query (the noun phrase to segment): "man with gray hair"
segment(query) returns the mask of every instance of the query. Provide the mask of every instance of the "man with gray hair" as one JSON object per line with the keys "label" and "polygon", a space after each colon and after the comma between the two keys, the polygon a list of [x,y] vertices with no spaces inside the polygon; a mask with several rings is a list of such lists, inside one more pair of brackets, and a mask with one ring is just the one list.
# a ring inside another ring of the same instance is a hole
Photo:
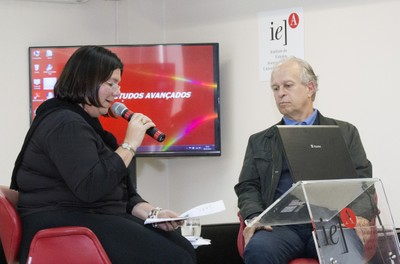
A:
{"label": "man with gray hair", "polygon": [[[271,73],[271,86],[277,107],[283,118],[279,123],[265,130],[252,135],[249,139],[239,180],[235,187],[235,191],[238,197],[238,205],[242,218],[249,221],[260,214],[292,186],[293,182],[278,134],[276,125],[337,125],[340,129],[350,153],[354,167],[360,178],[372,178],[372,166],[365,153],[357,128],[348,122],[341,121],[323,116],[313,105],[318,87],[318,79],[310,65],[302,59],[290,57],[277,64]],[[276,226],[272,227],[266,226],[255,228],[246,227],[244,231],[245,248],[244,253],[244,260],[246,264],[263,264],[272,263],[281,264],[286,263],[295,258],[305,257],[318,259],[316,248],[312,234],[313,229],[311,224]],[[365,208],[366,213],[371,208]],[[358,256],[362,259],[362,252]],[[362,246],[360,241],[360,247],[362,251]],[[362,211],[359,215],[364,215]]]}

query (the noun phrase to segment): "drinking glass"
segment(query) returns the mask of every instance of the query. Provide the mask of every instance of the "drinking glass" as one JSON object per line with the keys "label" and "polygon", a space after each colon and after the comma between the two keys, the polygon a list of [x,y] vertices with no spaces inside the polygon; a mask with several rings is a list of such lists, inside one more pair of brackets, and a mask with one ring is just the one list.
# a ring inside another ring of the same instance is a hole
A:
{"label": "drinking glass", "polygon": [[190,218],[185,220],[183,225],[181,227],[181,234],[186,237],[199,238],[201,235],[201,228],[200,219],[198,218]]}

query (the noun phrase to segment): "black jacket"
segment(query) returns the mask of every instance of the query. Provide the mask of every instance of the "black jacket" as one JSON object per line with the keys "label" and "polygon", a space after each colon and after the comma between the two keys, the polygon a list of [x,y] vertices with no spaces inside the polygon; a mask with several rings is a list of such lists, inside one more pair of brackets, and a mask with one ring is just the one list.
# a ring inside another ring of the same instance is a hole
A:
{"label": "black jacket", "polygon": [[[234,188],[238,198],[238,207],[243,218],[246,219],[250,216],[261,213],[263,211],[274,202],[274,195],[280,179],[283,161],[283,148],[278,137],[278,133],[276,125],[283,125],[283,119],[279,123],[265,130],[250,136],[245,155],[243,166],[240,174],[239,181]],[[357,128],[353,125],[349,123],[325,117],[318,112],[317,121],[319,125],[338,125],[341,131],[351,156],[355,168],[360,178],[372,178],[372,166],[365,153]],[[367,214],[371,211],[370,202],[365,202],[366,208],[360,208],[359,215]]]}
{"label": "black jacket", "polygon": [[130,171],[125,166],[123,161],[105,141],[105,137],[97,130],[101,130],[90,124],[93,120],[79,107],[77,109],[64,103],[50,100],[47,105],[52,103],[56,105],[56,110],[46,116],[26,140],[15,169],[15,176],[11,186],[18,189],[19,193],[18,209],[21,215],[48,210],[81,210],[96,213],[118,214],[128,212],[138,203],[144,201],[136,191],[129,176]]}

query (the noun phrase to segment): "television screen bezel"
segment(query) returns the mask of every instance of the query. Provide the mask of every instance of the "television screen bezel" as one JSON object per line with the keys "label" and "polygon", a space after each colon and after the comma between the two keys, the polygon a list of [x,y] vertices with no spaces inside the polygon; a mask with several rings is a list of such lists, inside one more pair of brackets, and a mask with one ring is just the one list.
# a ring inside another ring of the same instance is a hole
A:
{"label": "television screen bezel", "polygon": [[[219,51],[219,43],[213,42],[200,42],[198,43],[168,43],[146,44],[117,44],[97,45],[107,48],[114,47],[118,48],[123,47],[137,47],[160,46],[188,46],[205,45],[212,46],[213,50],[213,66],[214,80],[216,87],[214,90],[214,110],[217,116],[214,121],[214,131],[215,149],[209,150],[204,150],[166,151],[144,152],[139,151],[136,153],[136,157],[171,157],[204,156],[221,156],[222,152],[221,145],[221,128],[220,83]],[[33,108],[33,80],[32,65],[33,61],[32,56],[32,51],[35,49],[46,49],[69,48],[78,48],[85,45],[63,45],[59,46],[55,45],[42,45],[38,46],[28,46],[29,72],[29,109],[30,121],[32,124]],[[124,62],[122,57],[121,60]]]}

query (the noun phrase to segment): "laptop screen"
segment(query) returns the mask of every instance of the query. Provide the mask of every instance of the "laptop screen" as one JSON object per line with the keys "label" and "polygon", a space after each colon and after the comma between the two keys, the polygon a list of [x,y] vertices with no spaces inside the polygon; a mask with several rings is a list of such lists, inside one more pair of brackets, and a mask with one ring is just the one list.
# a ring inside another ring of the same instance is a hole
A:
{"label": "laptop screen", "polygon": [[277,126],[284,151],[292,177],[294,182],[309,180],[340,179],[358,178],[348,150],[343,137],[338,126],[295,126],[284,125]]}

